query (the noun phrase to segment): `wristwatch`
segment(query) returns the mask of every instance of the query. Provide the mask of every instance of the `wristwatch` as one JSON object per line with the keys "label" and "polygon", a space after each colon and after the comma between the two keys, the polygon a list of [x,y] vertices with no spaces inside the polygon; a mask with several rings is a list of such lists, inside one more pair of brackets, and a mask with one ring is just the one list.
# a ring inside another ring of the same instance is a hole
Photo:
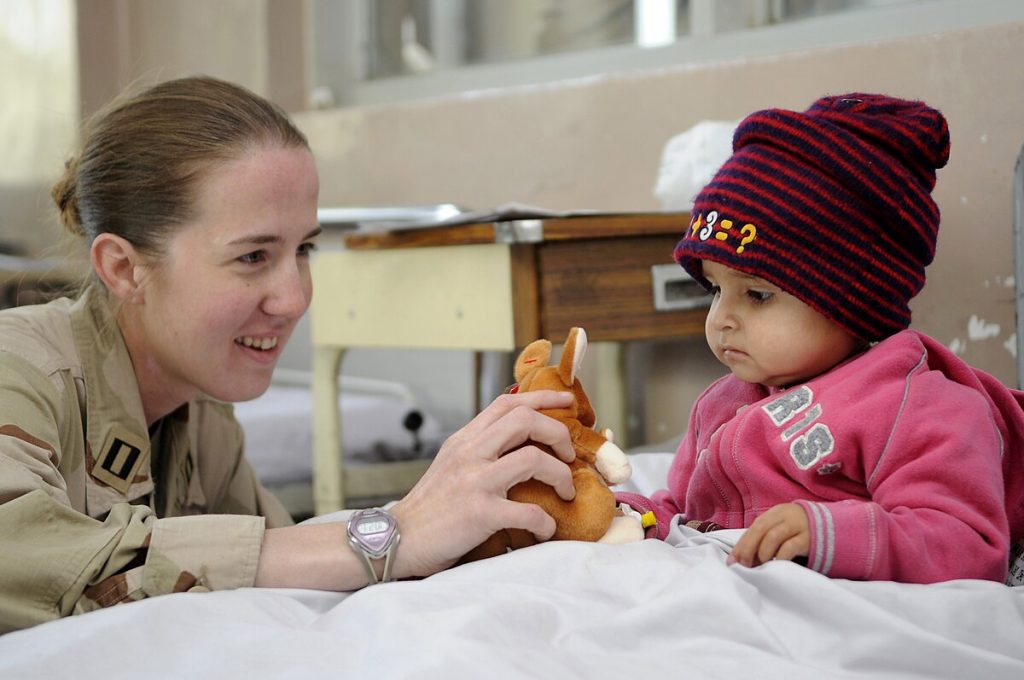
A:
{"label": "wristwatch", "polygon": [[[348,520],[347,531],[349,544],[361,559],[367,571],[370,584],[390,582],[393,557],[396,552],[400,537],[397,521],[391,513],[381,507],[356,511]],[[383,574],[379,579],[372,561],[384,558]]]}

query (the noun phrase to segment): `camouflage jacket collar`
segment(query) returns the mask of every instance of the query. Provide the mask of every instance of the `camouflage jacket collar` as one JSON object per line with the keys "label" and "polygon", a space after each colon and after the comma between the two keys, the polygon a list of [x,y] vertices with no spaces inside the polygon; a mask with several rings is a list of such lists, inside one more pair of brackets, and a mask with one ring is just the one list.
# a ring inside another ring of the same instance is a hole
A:
{"label": "camouflage jacket collar", "polygon": [[128,351],[105,292],[95,286],[88,287],[71,309],[71,322],[84,380],[85,400],[86,461],[91,483],[86,493],[90,516],[99,516],[115,503],[140,499],[153,491],[153,482],[150,466],[150,442],[137,382]]}

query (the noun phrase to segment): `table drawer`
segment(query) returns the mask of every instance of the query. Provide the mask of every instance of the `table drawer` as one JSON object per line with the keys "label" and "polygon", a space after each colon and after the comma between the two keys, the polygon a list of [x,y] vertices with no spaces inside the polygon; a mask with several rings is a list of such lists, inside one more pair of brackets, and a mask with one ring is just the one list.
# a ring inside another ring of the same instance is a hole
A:
{"label": "table drawer", "polygon": [[705,308],[681,311],[656,311],[651,270],[652,265],[672,263],[672,253],[679,236],[663,236],[635,237],[581,240],[546,243],[539,246],[537,256],[540,335],[559,343],[572,326],[583,326],[592,341],[616,341],[702,334],[706,312]]}

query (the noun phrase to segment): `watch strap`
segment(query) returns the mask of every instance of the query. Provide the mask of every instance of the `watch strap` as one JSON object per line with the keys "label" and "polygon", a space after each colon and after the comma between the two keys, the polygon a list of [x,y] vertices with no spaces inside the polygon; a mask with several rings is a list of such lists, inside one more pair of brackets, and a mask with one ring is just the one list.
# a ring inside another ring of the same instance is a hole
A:
{"label": "watch strap", "polygon": [[395,552],[396,541],[384,556],[384,566],[382,576],[378,577],[371,557],[355,539],[349,538],[349,543],[359,557],[367,573],[370,585],[389,582],[391,578],[392,562]]}

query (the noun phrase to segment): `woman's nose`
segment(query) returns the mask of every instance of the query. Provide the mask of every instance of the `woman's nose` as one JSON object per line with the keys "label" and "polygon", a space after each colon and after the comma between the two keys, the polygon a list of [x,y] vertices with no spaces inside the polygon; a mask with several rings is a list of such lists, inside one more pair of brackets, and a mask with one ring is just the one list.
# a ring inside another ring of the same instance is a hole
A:
{"label": "woman's nose", "polygon": [[274,277],[264,305],[264,310],[268,315],[290,318],[296,318],[302,315],[308,307],[311,299],[312,287],[309,268],[302,263],[296,263],[291,265],[282,267],[282,271]]}

